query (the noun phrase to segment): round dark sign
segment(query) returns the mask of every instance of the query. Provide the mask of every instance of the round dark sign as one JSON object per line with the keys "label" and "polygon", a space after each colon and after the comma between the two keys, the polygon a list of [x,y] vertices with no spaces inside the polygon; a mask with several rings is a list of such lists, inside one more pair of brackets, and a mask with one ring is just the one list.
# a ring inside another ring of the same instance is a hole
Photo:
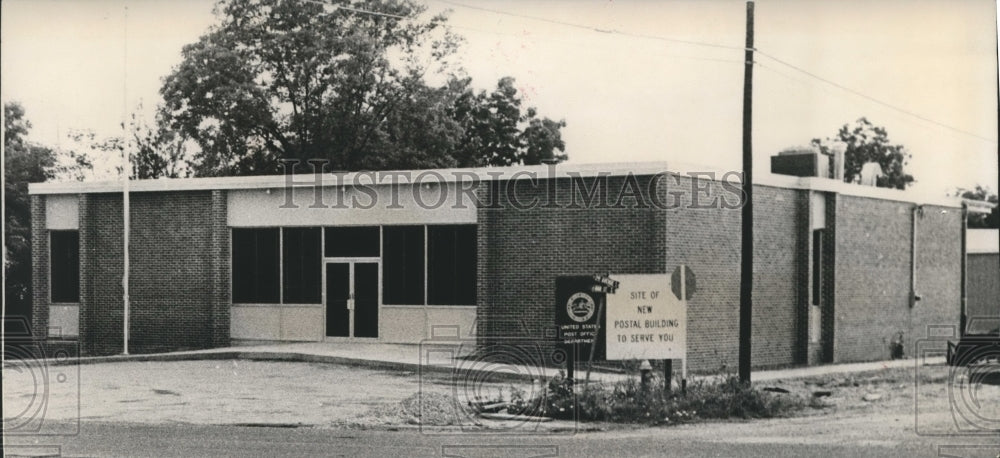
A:
{"label": "round dark sign", "polygon": [[581,291],[570,296],[566,305],[567,314],[573,321],[582,323],[588,321],[593,317],[596,308],[594,299],[588,294]]}

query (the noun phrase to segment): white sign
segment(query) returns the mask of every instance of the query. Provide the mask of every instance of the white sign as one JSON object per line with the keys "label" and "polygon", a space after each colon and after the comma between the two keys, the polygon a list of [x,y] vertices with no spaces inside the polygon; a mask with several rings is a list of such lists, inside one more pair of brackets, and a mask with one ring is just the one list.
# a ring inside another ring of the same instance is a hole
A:
{"label": "white sign", "polygon": [[686,359],[687,302],[679,299],[671,290],[671,276],[664,274],[642,275],[613,275],[609,277],[620,282],[618,292],[606,295],[606,360],[652,359]]}

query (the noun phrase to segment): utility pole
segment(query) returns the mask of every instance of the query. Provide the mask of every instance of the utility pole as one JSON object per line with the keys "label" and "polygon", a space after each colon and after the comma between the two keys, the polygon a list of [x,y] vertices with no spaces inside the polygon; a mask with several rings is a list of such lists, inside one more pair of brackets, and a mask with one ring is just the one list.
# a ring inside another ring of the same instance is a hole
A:
{"label": "utility pole", "polygon": [[752,311],[753,259],[753,188],[752,171],[753,167],[752,154],[752,95],[754,2],[749,0],[746,5],[746,33],[743,108],[743,174],[742,187],[744,199],[742,208],[741,229],[741,262],[740,295],[739,346],[738,376],[742,383],[750,383],[751,377]]}

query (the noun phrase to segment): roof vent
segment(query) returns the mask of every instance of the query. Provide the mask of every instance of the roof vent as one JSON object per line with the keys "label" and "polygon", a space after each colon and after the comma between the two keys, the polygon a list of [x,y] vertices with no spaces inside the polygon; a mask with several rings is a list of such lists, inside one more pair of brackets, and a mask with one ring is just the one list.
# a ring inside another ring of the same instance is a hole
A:
{"label": "roof vent", "polygon": [[830,158],[826,155],[821,153],[812,147],[805,146],[799,147],[788,148],[771,157],[771,173],[804,177],[830,177]]}

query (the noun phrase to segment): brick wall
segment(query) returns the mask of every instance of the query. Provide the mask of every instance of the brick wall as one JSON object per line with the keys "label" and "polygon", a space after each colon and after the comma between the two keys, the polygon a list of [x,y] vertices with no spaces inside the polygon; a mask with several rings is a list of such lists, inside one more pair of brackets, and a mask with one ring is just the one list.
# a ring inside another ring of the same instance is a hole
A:
{"label": "brick wall", "polygon": [[[220,311],[219,303],[229,298],[218,282],[228,278],[228,251],[228,231],[219,230],[219,224],[225,225],[224,197],[213,197],[213,192],[158,192],[154,193],[135,193],[131,196],[130,279],[130,352],[137,353],[209,347],[228,343],[228,310]],[[87,205],[86,226],[95,230],[86,230],[87,262],[81,270],[86,271],[88,280],[87,313],[80,318],[87,331],[82,345],[88,354],[110,354],[121,352],[123,315],[122,296],[122,197],[117,194],[92,194]]]}
{"label": "brick wall", "polygon": [[773,367],[804,363],[807,330],[805,326],[808,315],[807,303],[800,302],[801,291],[808,289],[808,283],[799,281],[801,271],[808,269],[808,251],[799,251],[799,234],[808,231],[808,221],[807,192],[764,186],[756,186],[754,192],[754,261],[752,359],[754,367]]}
{"label": "brick wall", "polygon": [[[693,372],[736,367],[738,353],[740,217],[735,186],[709,180],[699,181],[702,208],[692,208],[692,178],[667,178],[656,183],[652,193],[674,208],[636,207],[634,198],[626,198],[623,206],[612,205],[615,195],[628,179],[613,176],[604,183],[603,204],[581,208],[563,208],[572,198],[571,179],[510,182],[511,189],[523,202],[538,197],[544,204],[551,191],[557,205],[514,209],[505,182],[482,184],[478,192],[498,205],[479,208],[477,335],[484,344],[496,338],[522,337],[544,340],[553,336],[553,289],[556,276],[596,273],[668,273],[681,264],[689,265],[697,277],[697,291],[689,305],[689,367]],[[958,324],[961,214],[957,209],[927,206],[918,218],[918,291],[924,298],[912,310],[909,306],[910,234],[913,204],[831,194],[827,195],[825,235],[822,360],[842,362],[887,359],[891,338],[903,331],[908,350],[930,324]],[[135,353],[228,345],[229,339],[230,232],[226,224],[226,194],[222,191],[133,193],[132,202],[131,350]],[[756,368],[806,363],[807,356],[806,309],[809,296],[809,192],[758,185],[755,189],[755,239],[753,359]],[[81,268],[81,341],[84,354],[110,354],[122,351],[122,202],[119,194],[87,194],[80,199]],[[47,326],[48,275],[44,196],[32,196],[35,325],[43,333]],[[638,188],[649,189],[652,176],[636,179]],[[710,203],[718,197],[731,207]]]}
{"label": "brick wall", "polygon": [[[553,324],[553,292],[555,276],[609,271],[613,273],[666,273],[685,263],[695,272],[698,288],[688,307],[688,350],[690,371],[712,371],[725,364],[731,370],[736,368],[738,349],[739,297],[740,208],[720,208],[712,199],[728,199],[727,204],[736,204],[739,198],[717,181],[699,181],[705,188],[696,199],[701,208],[692,208],[692,179],[671,177],[657,182],[656,193],[671,209],[585,208],[537,208],[516,211],[501,195],[498,209],[479,209],[480,244],[478,321],[480,342],[487,342],[496,337],[521,337],[543,338]],[[798,256],[799,230],[806,230],[807,198],[799,196],[805,192],[760,186],[755,194],[755,236],[755,297],[753,341],[753,358],[755,367],[781,366],[802,362],[804,337],[799,279],[804,261]],[[515,183],[517,196],[523,200],[545,196],[545,180],[536,188],[526,181]],[[570,201],[569,179],[555,180],[556,203]],[[613,193],[622,187],[622,177],[609,178],[607,188]],[[639,187],[648,188],[650,177],[639,177]]]}
{"label": "brick wall", "polygon": [[[508,182],[501,182],[499,194],[487,183],[485,193],[497,199],[498,208],[480,208],[478,213],[480,237],[478,313],[478,336],[481,343],[490,343],[497,339],[525,337],[542,340],[553,337],[554,321],[554,280],[560,275],[589,275],[600,272],[627,273],[665,273],[665,267],[662,255],[665,241],[663,211],[652,208],[612,208],[611,204],[597,208],[533,208],[522,210],[512,208],[506,189]],[[540,180],[537,189],[527,180],[509,182],[520,201],[526,202],[533,198],[546,199],[548,185],[553,184],[557,203],[568,203],[572,200],[570,179]],[[619,190],[623,183],[623,177],[607,178],[607,189]],[[638,177],[638,184],[645,189],[649,186],[650,177]],[[653,186],[663,199],[664,186]],[[627,200],[626,205],[635,204],[635,200]]]}
{"label": "brick wall", "polygon": [[[684,177],[678,182],[670,181],[670,192],[680,196],[682,205],[668,211],[666,257],[668,272],[681,263],[690,266],[697,276],[698,291],[689,303],[688,317],[689,327],[688,338],[689,370],[710,371],[723,367],[735,371],[738,363],[739,329],[739,305],[741,208],[691,208],[691,179]],[[757,185],[754,194],[754,254],[755,258],[753,300],[752,360],[754,367],[774,367],[804,362],[805,307],[798,299],[806,285],[796,282],[809,259],[798,252],[799,231],[808,230],[808,197],[805,192]],[[726,195],[722,184],[716,181],[701,181],[708,187],[710,196]]]}
{"label": "brick wall", "polygon": [[92,271],[86,267],[92,265],[91,258],[94,252],[92,245],[94,240],[91,235],[94,231],[93,220],[89,216],[92,211],[93,194],[79,194],[78,199],[79,260],[80,290],[78,316],[78,336],[79,351],[84,354],[89,354],[87,340],[84,336],[88,335],[89,330],[87,317],[92,313],[93,290]]}
{"label": "brick wall", "polygon": [[[689,305],[688,353],[690,370],[701,371],[736,367],[738,354],[740,209],[691,208],[690,178],[669,182],[667,192],[681,204],[668,210],[592,208],[586,209],[480,209],[480,308],[481,337],[525,335],[540,338],[552,322],[552,287],[555,276],[609,271],[623,273],[662,273],[686,263],[697,275],[698,290]],[[958,323],[961,213],[956,209],[926,206],[918,221],[917,292],[924,297],[912,310],[909,305],[910,236],[913,204],[875,199],[828,194],[823,250],[822,331],[815,362],[843,362],[888,359],[892,339],[901,331],[909,353],[915,340],[925,337],[927,325]],[[756,368],[804,364],[808,359],[809,237],[808,192],[759,185],[755,190],[755,241],[753,363]],[[726,195],[718,181],[703,181],[708,196]],[[534,197],[529,182],[515,184],[520,198]],[[569,190],[561,180],[556,187],[559,202]],[[655,253],[659,246],[665,251],[662,259]],[[608,187],[615,190],[619,183],[612,180]]]}
{"label": "brick wall", "polygon": [[912,353],[915,340],[926,337],[928,325],[957,324],[960,304],[961,213],[958,209],[926,206],[921,215],[917,214],[917,292],[924,297],[914,307],[910,307],[911,238],[914,204],[840,195],[836,204],[836,241],[833,356],[835,362],[866,361],[890,358],[890,343],[897,333],[903,332],[905,352]]}
{"label": "brick wall", "polygon": [[[691,208],[691,194],[685,191],[691,188],[693,179],[681,178],[679,182],[670,181],[669,191],[681,197],[679,208],[668,210],[666,233],[666,263],[671,272],[679,264],[687,264],[696,275],[697,291],[689,302],[688,317],[688,369],[694,371],[716,370],[723,366],[735,370],[738,362],[739,329],[740,233],[741,209]],[[703,181],[715,195],[721,192],[721,182]]]}
{"label": "brick wall", "polygon": [[914,356],[916,340],[928,338],[928,326],[958,326],[961,312],[961,270],[962,258],[961,232],[963,225],[961,209],[925,205],[922,216],[918,216],[917,246],[917,282],[916,291],[923,298],[913,307],[913,321],[904,339],[906,356]]}
{"label": "brick wall", "polygon": [[212,320],[211,345],[215,347],[230,345],[230,331],[231,281],[230,230],[227,224],[227,197],[224,191],[214,190],[211,196],[211,235],[212,287],[213,291],[211,309]]}
{"label": "brick wall", "polygon": [[834,344],[836,340],[836,295],[835,286],[837,282],[837,243],[838,239],[837,212],[839,196],[833,193],[825,195],[825,217],[826,227],[823,232],[823,236],[821,251],[822,271],[820,304],[821,322],[819,354],[815,362],[829,363],[834,361]]}

